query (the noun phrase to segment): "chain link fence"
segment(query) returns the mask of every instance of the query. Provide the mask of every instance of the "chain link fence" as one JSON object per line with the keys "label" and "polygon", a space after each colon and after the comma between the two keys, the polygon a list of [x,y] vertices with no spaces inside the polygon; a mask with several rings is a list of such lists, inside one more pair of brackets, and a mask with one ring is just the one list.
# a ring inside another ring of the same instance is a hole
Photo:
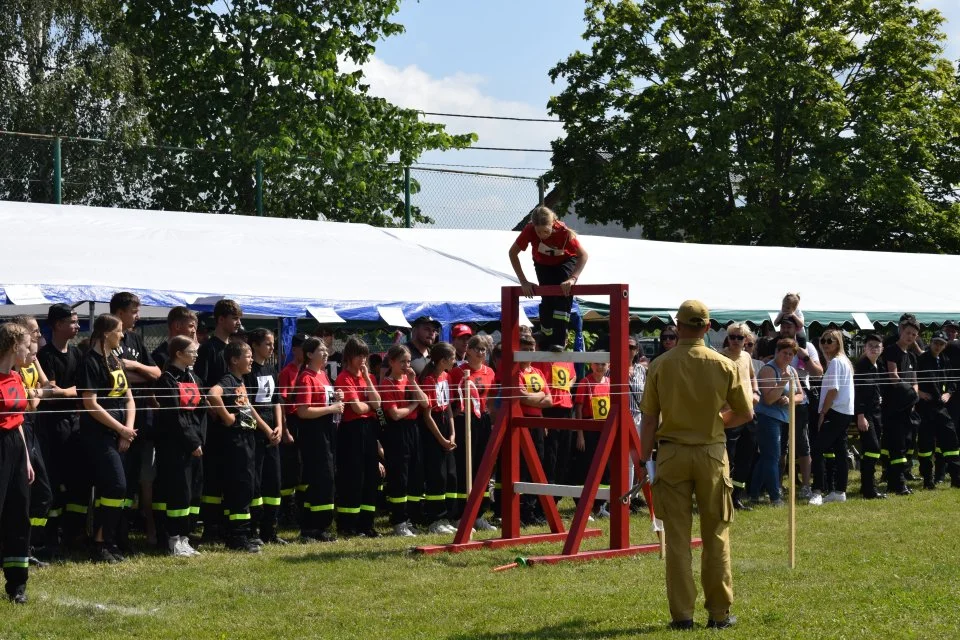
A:
{"label": "chain link fence", "polygon": [[[322,198],[315,192],[329,182],[321,168],[306,162],[260,162],[239,158],[232,153],[164,147],[134,147],[120,143],[80,138],[60,138],[0,131],[0,200],[162,210],[289,216],[291,211],[312,213],[298,217],[323,219]],[[396,198],[397,224],[424,227],[509,230],[543,199],[542,182],[532,177],[412,166],[408,171],[396,166],[387,199]],[[426,217],[430,222],[418,222],[418,216]]]}

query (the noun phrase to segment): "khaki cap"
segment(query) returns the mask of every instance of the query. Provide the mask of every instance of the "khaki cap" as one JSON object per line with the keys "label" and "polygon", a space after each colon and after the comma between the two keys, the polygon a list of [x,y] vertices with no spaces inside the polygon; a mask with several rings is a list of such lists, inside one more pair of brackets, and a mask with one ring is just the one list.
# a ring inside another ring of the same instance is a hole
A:
{"label": "khaki cap", "polygon": [[697,327],[703,327],[709,325],[709,311],[705,304],[697,300],[687,300],[681,304],[676,317],[678,322],[685,325]]}

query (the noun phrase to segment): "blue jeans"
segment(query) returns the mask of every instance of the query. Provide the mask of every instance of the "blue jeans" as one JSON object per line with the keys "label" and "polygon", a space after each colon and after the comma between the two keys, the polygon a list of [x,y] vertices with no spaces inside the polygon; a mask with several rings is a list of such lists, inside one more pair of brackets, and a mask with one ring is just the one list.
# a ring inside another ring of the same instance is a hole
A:
{"label": "blue jeans", "polygon": [[753,500],[759,499],[761,490],[765,487],[768,492],[771,501],[777,501],[781,499],[779,462],[780,456],[781,420],[758,413],[755,437],[759,450],[759,457],[754,467],[750,488],[750,495]]}

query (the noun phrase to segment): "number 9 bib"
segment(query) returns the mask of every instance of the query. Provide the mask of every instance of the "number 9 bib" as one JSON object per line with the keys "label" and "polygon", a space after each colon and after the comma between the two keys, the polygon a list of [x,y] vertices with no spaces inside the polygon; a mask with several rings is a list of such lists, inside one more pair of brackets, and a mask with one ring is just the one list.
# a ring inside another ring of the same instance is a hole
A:
{"label": "number 9 bib", "polygon": [[552,388],[558,390],[569,392],[572,386],[573,381],[569,370],[560,364],[554,363],[552,366]]}

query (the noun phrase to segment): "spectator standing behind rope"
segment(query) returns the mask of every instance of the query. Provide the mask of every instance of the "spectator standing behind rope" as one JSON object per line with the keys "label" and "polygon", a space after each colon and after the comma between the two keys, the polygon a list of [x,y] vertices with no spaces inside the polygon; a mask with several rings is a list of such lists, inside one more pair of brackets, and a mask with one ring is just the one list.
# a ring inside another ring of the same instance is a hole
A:
{"label": "spectator standing behind rope", "polygon": [[755,408],[757,420],[755,435],[758,446],[759,456],[754,466],[750,484],[750,494],[754,503],[758,502],[761,490],[766,488],[772,505],[777,506],[783,505],[780,480],[781,476],[779,464],[785,427],[789,422],[789,393],[795,393],[794,398],[798,403],[804,393],[796,387],[797,373],[789,364],[797,352],[797,343],[793,339],[783,338],[776,342],[774,358],[758,371],[758,386],[761,397]]}
{"label": "spectator standing behind rope", "polygon": [[913,318],[908,318],[900,327],[897,341],[885,347],[882,356],[886,366],[887,378],[884,390],[882,407],[883,443],[888,451],[890,459],[887,469],[888,492],[900,495],[909,495],[913,492],[905,484],[905,473],[909,473],[907,453],[908,438],[919,418],[915,410],[915,406],[919,400],[916,374],[917,360],[915,346],[920,327]]}
{"label": "spectator standing behind rope", "polygon": [[[136,408],[121,360],[115,354],[123,338],[123,326],[120,318],[105,313],[95,320],[89,349],[82,362],[78,385],[82,389],[83,409],[80,420],[88,478],[93,480],[99,501],[96,520],[100,525],[95,534],[94,561],[115,563],[125,559],[117,545],[126,499],[127,486],[123,458],[137,435],[135,428]],[[72,488],[77,493],[70,498],[71,503],[87,505],[89,498],[89,484]]]}
{"label": "spectator standing behind rope", "polygon": [[[829,329],[820,336],[820,346],[828,365],[822,380],[820,395],[818,435],[813,445],[814,483],[814,493],[809,504],[816,505],[832,502],[845,502],[848,476],[847,453],[847,429],[854,417],[854,379],[853,368],[845,353],[842,333],[836,329]],[[827,457],[833,460],[833,477],[828,477]]]}
{"label": "spectator standing behind rope", "polygon": [[543,296],[540,304],[539,315],[541,330],[550,348],[562,351],[565,346],[573,299],[569,292],[576,283],[589,258],[574,232],[558,221],[555,213],[546,206],[538,206],[531,214],[531,222],[526,225],[509,251],[510,260],[525,296],[533,298],[533,284],[527,280],[519,260],[519,254],[532,245],[532,255],[538,282],[541,286],[560,284],[563,296]]}
{"label": "spectator standing behind rope", "polygon": [[[804,397],[795,407],[795,455],[801,478],[800,489],[797,495],[798,499],[808,499],[812,497],[811,482],[811,466],[810,443],[815,436],[818,423],[818,415],[811,407],[818,404],[818,388],[811,384],[811,377],[817,378],[824,373],[816,348],[808,344],[802,333],[803,323],[797,316],[790,314],[783,317],[780,327],[780,337],[794,339],[797,344],[797,353],[790,364],[798,374]],[[781,435],[782,451],[787,451],[787,442],[786,425]]]}
{"label": "spectator standing behind rope", "polygon": [[862,455],[860,463],[861,479],[861,494],[864,499],[884,499],[887,495],[877,491],[875,476],[876,466],[881,457],[880,436],[882,430],[881,411],[881,383],[886,377],[877,363],[882,350],[882,341],[878,335],[870,334],[865,338],[863,355],[857,363],[855,369],[855,382],[854,407],[860,439],[860,447]]}
{"label": "spectator standing behind rope", "polygon": [[[701,578],[710,628],[728,628],[737,621],[729,612],[733,602],[732,573],[730,555],[729,526],[734,514],[724,431],[749,422],[753,416],[752,403],[735,363],[705,346],[703,338],[710,328],[709,310],[701,301],[687,300],[677,312],[679,343],[677,347],[650,364],[642,405],[641,444],[647,462],[656,440],[657,466],[653,482],[654,501],[665,526],[667,595],[674,629],[692,629],[696,594],[691,564],[690,539],[694,495],[698,506],[703,544]],[[638,482],[646,481],[646,468],[640,470]],[[726,404],[731,409],[720,414]]]}
{"label": "spectator standing behind rope", "polygon": [[28,578],[28,556],[30,543],[29,486],[35,479],[22,428],[23,414],[28,408],[27,394],[16,368],[28,365],[31,339],[24,327],[11,323],[0,325],[0,521],[3,525],[0,535],[0,545],[3,551],[2,561],[7,597],[15,604],[27,603],[26,586]]}
{"label": "spectator standing behind rope", "polygon": [[[731,464],[731,475],[734,485],[733,500],[735,510],[751,510],[741,501],[744,497],[756,447],[753,437],[747,425],[725,430],[728,458]],[[744,323],[736,323],[728,327],[723,354],[732,360],[739,368],[742,380],[749,386],[749,391],[755,406],[761,398],[751,355],[744,349],[745,341],[753,339],[753,335]]]}
{"label": "spectator standing behind rope", "polygon": [[952,397],[957,392],[956,375],[953,368],[958,365],[947,358],[944,352],[948,343],[946,333],[938,332],[933,335],[929,349],[918,358],[918,410],[921,420],[917,441],[917,453],[924,489],[935,489],[933,462],[934,449],[941,450],[947,472],[951,478],[951,487],[960,488],[960,453],[955,425],[951,418],[947,408]]}

